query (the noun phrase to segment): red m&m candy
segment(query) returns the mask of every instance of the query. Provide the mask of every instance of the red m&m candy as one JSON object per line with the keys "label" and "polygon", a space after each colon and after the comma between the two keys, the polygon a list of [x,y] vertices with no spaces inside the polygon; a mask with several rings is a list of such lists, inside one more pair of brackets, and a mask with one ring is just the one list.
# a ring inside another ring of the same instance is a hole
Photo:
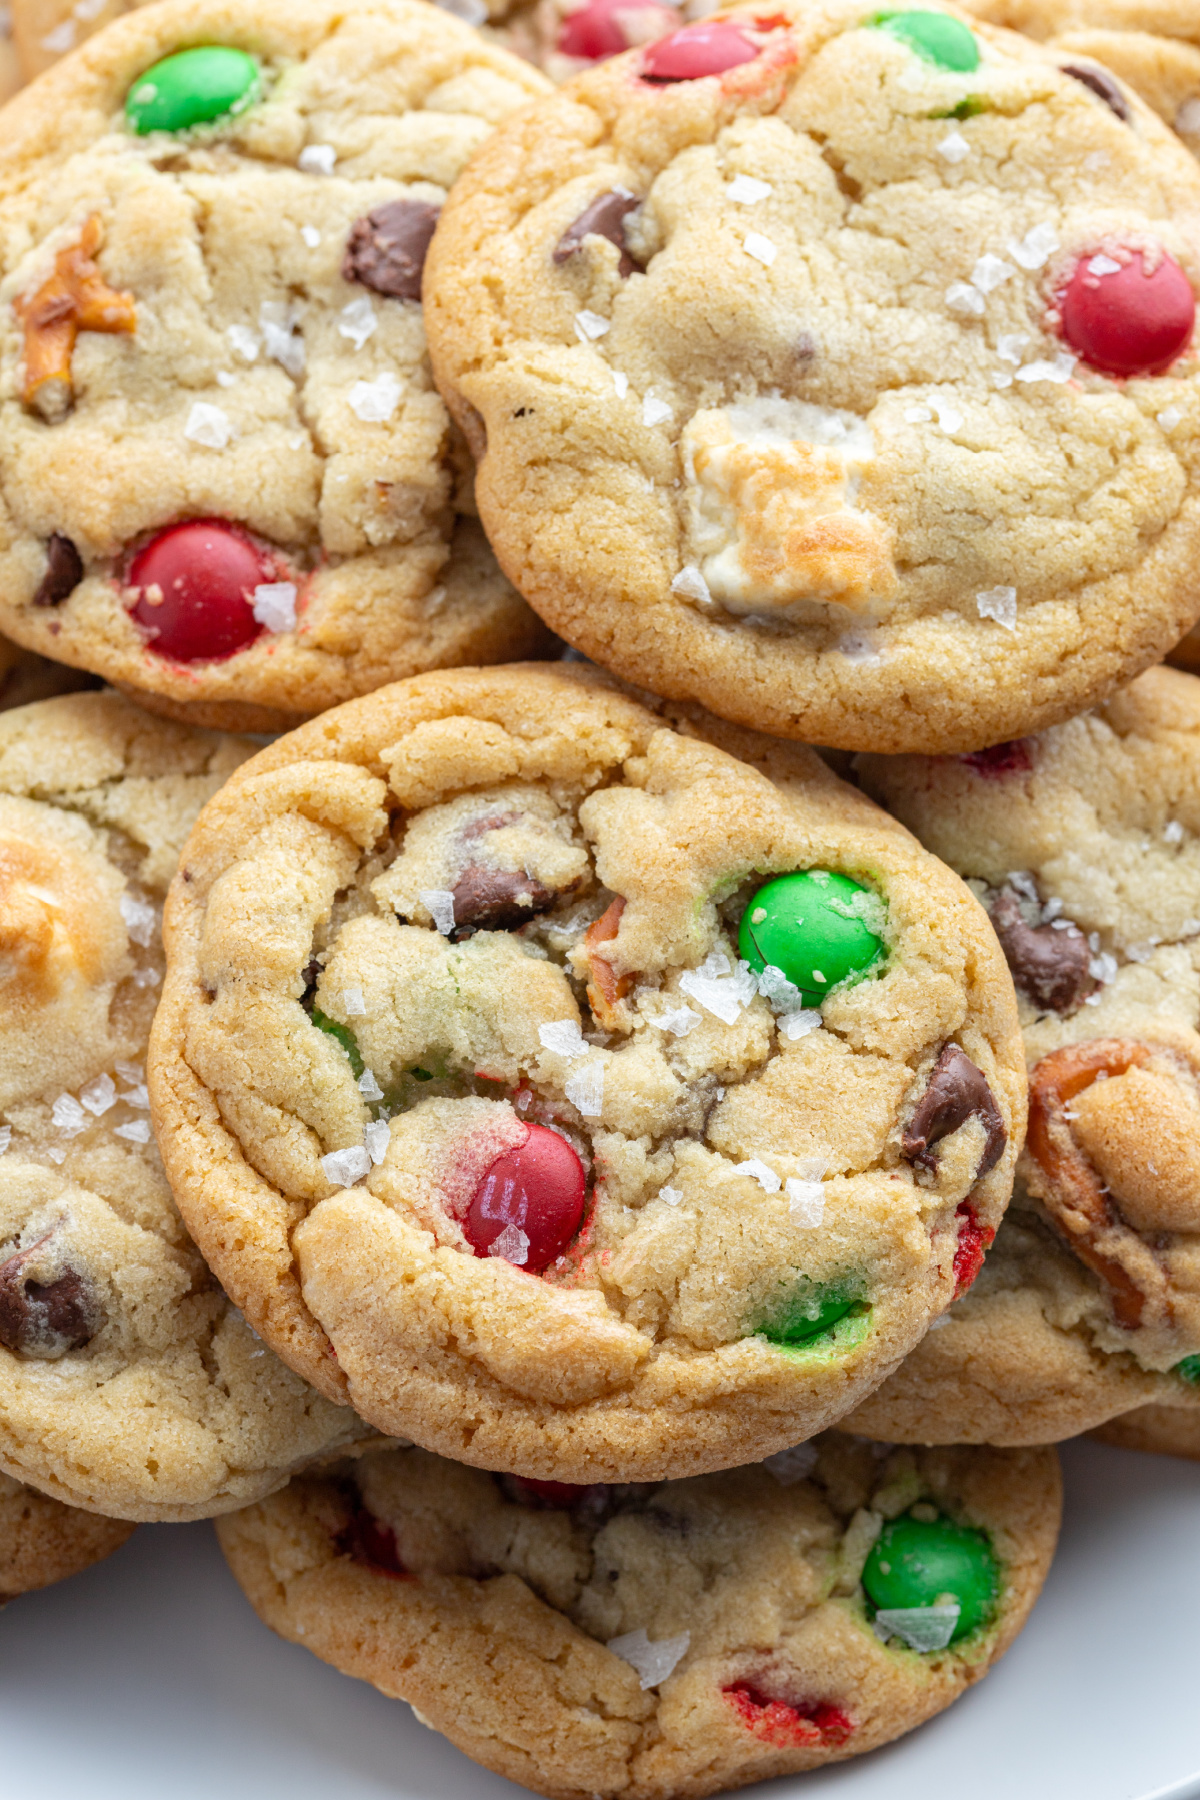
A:
{"label": "red m&m candy", "polygon": [[278,579],[273,559],[244,532],[224,521],[209,519],[178,524],[159,534],[138,552],[129,568],[128,585],[139,593],[131,614],[152,635],[149,647],[158,654],[182,662],[218,660],[229,657],[257,638],[263,629],[253,613],[254,589]]}
{"label": "red m&m candy", "polygon": [[594,60],[603,60],[669,31],[678,19],[677,10],[666,5],[656,4],[653,0],[595,0],[590,1],[566,17],[558,38],[557,47],[563,54]]}
{"label": "red m&m candy", "polygon": [[1081,259],[1059,299],[1063,338],[1090,366],[1108,373],[1127,376],[1160,374],[1185,350],[1191,339],[1195,318],[1195,301],[1190,282],[1177,263],[1164,253],[1155,260],[1137,250],[1124,262],[1098,251]]}
{"label": "red m&m candy", "polygon": [[477,1187],[462,1225],[466,1236],[478,1256],[494,1253],[534,1274],[542,1271],[562,1253],[578,1228],[583,1215],[586,1181],[583,1165],[573,1148],[556,1132],[535,1124],[529,1126],[525,1143],[504,1153],[491,1164]]}
{"label": "red m&m candy", "polygon": [[645,54],[642,67],[643,80],[664,83],[691,80],[723,73],[729,69],[754,59],[759,53],[758,47],[731,23],[713,22],[686,27],[654,43]]}

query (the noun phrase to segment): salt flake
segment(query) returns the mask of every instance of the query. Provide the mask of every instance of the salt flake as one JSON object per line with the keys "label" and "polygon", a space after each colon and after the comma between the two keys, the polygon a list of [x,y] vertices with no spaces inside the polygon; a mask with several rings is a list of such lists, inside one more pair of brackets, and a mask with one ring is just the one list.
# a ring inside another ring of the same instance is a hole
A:
{"label": "salt flake", "polygon": [[318,228],[309,225],[300,226],[300,235],[307,248],[314,249],[320,246],[321,240],[321,234]]}
{"label": "salt flake", "polygon": [[360,987],[348,987],[342,991],[339,997],[342,1009],[349,1017],[365,1015],[366,1010],[363,992]]}
{"label": "salt flake", "polygon": [[290,304],[282,302],[263,302],[260,307],[259,322],[267,355],[280,364],[294,379],[303,374],[306,358],[304,342],[300,334],[297,314]]}
{"label": "salt flake", "polygon": [[530,1240],[525,1232],[511,1222],[506,1224],[489,1246],[487,1255],[505,1260],[519,1267],[527,1263]]}
{"label": "salt flake", "polygon": [[977,593],[975,597],[979,617],[993,620],[1007,630],[1014,630],[1017,623],[1017,596],[1015,587],[999,586]]}
{"label": "salt flake", "polygon": [[780,1018],[779,1028],[783,1036],[790,1041],[795,1041],[821,1027],[823,1022],[820,1009],[799,1009]]}
{"label": "salt flake", "polygon": [[0,1128],[0,1154],[4,1154],[9,1148],[11,1144],[12,1131],[12,1127],[6,1124]]}
{"label": "salt flake", "polygon": [[672,1207],[679,1205],[683,1198],[682,1191],[670,1186],[664,1186],[659,1191],[659,1198]]}
{"label": "salt flake", "polygon": [[627,375],[620,371],[613,371],[613,383],[618,398],[622,400],[628,396],[629,380]]}
{"label": "salt flake", "polygon": [[971,284],[983,294],[987,294],[1017,274],[1014,267],[991,253],[987,253],[977,261],[970,277]]}
{"label": "salt flake", "polygon": [[149,1143],[151,1136],[151,1130],[149,1122],[145,1120],[134,1120],[113,1128],[114,1135],[127,1141],[143,1144]]}
{"label": "salt flake", "polygon": [[632,1666],[638,1674],[640,1686],[643,1691],[656,1687],[668,1678],[685,1655],[690,1645],[690,1632],[683,1632],[677,1636],[651,1642],[644,1628],[609,1639],[606,1647],[614,1654]]}
{"label": "salt flake", "polygon": [[946,290],[945,303],[950,310],[981,318],[985,310],[985,297],[977,288],[966,282],[956,281]]}
{"label": "salt flake", "polygon": [[566,1097],[584,1117],[598,1117],[602,1114],[604,1074],[604,1063],[598,1059],[585,1065],[565,1081],[564,1090]]}
{"label": "salt flake", "polygon": [[[64,54],[74,47],[76,39],[76,25],[73,19],[68,18],[55,27],[40,40],[42,47],[56,56]],[[139,95],[145,92],[145,87],[139,90]]]}
{"label": "salt flake", "polygon": [[675,575],[671,583],[671,591],[704,604],[712,604],[712,597],[706,579],[697,565],[687,565]]}
{"label": "salt flake", "polygon": [[772,267],[777,255],[777,247],[772,240],[760,233],[749,232],[742,243],[746,253],[765,266]]}
{"label": "salt flake", "polygon": [[970,153],[970,146],[960,131],[954,128],[937,146],[937,152],[942,158],[953,166],[964,160]]}
{"label": "salt flake", "polygon": [[1122,265],[1104,253],[1099,253],[1090,258],[1086,266],[1089,273],[1098,277],[1110,274],[1119,273]]}
{"label": "salt flake", "polygon": [[297,590],[295,584],[287,582],[258,584],[253,591],[252,610],[256,621],[274,634],[295,630]]}
{"label": "salt flake", "polygon": [[589,310],[585,309],[576,314],[574,320],[574,328],[581,342],[595,341],[606,334],[611,328],[611,321]]}
{"label": "salt flake", "polygon": [[1009,252],[1022,268],[1031,271],[1042,268],[1059,246],[1055,230],[1049,225],[1044,223],[1033,227],[1020,242],[1013,242],[1008,245]]}
{"label": "salt flake", "polygon": [[733,1173],[751,1176],[769,1195],[778,1192],[782,1184],[781,1179],[777,1174],[758,1158],[751,1158],[734,1166]]}
{"label": "salt flake", "polygon": [[323,176],[332,176],[336,162],[336,151],[333,146],[326,144],[316,144],[303,147],[298,158],[298,167],[306,173]]}
{"label": "salt flake", "polygon": [[109,1075],[103,1074],[95,1078],[80,1090],[80,1101],[87,1111],[99,1118],[116,1103],[117,1093],[115,1084]]}
{"label": "salt flake", "polygon": [[369,297],[364,295],[356,298],[343,306],[338,315],[337,329],[340,336],[352,342],[355,350],[359,350],[378,328],[378,318]]}
{"label": "salt flake", "polygon": [[789,1487],[807,1478],[816,1466],[819,1452],[816,1445],[811,1442],[806,1442],[788,1448],[763,1459],[762,1466],[767,1469],[781,1486]]}
{"label": "salt flake", "polygon": [[158,913],[153,905],[127,891],[120,896],[119,909],[131,940],[140,946],[147,947],[153,942],[158,922]]}
{"label": "salt flake", "polygon": [[227,414],[220,408],[209,403],[197,401],[192,404],[184,428],[184,437],[206,448],[219,451],[227,447],[232,435],[232,426]]}
{"label": "salt flake", "polygon": [[402,391],[402,384],[395,374],[385,370],[373,381],[360,380],[352,386],[347,398],[351,411],[364,423],[383,423],[390,419],[398,406]]}
{"label": "salt flake", "polygon": [[1027,383],[1044,380],[1059,383],[1070,381],[1077,358],[1064,351],[1058,351],[1052,362],[1045,359],[1038,359],[1017,369],[1015,378],[1018,382]]}
{"label": "salt flake", "polygon": [[1164,432],[1169,433],[1175,429],[1184,417],[1181,409],[1171,405],[1156,415],[1156,421]]}
{"label": "salt flake", "polygon": [[377,1102],[383,1099],[383,1092],[372,1070],[367,1068],[359,1079],[357,1085],[360,1092],[368,1102]]}
{"label": "salt flake", "polygon": [[1200,99],[1194,96],[1185,100],[1179,107],[1175,116],[1174,129],[1181,134],[1192,134],[1200,132]]}
{"label": "salt flake", "polygon": [[925,1654],[947,1648],[957,1626],[961,1611],[959,1604],[954,1602],[922,1607],[879,1609],[872,1624],[877,1635],[885,1641],[891,1636],[898,1636],[911,1649]]}
{"label": "salt flake", "polygon": [[803,1229],[816,1229],[823,1223],[825,1203],[823,1182],[819,1179],[809,1180],[792,1177],[785,1183],[785,1193],[789,1203],[789,1217],[792,1223]]}
{"label": "salt flake", "polygon": [[369,1123],[363,1128],[364,1147],[373,1165],[377,1166],[384,1161],[390,1141],[390,1127],[387,1120],[377,1120]]}
{"label": "salt flake", "polygon": [[677,1037],[684,1037],[702,1022],[701,1015],[686,1006],[661,1014],[650,1022],[657,1028],[666,1031]]}
{"label": "salt flake", "polygon": [[226,334],[233,350],[247,361],[252,362],[256,360],[259,354],[259,341],[256,335],[249,327],[239,324],[229,325]]}
{"label": "salt flake", "polygon": [[372,1159],[366,1147],[354,1146],[324,1155],[321,1159],[321,1166],[327,1180],[341,1187],[350,1187],[368,1173],[372,1165]]}
{"label": "salt flake", "polygon": [[642,422],[645,427],[652,427],[665,422],[672,417],[672,408],[656,397],[650,394],[643,398],[642,415]]}
{"label": "salt flake", "polygon": [[449,937],[454,930],[455,922],[454,893],[449,890],[420,890],[417,897],[430,914],[436,929],[442,936]]}
{"label": "salt flake", "polygon": [[1164,840],[1170,844],[1177,844],[1183,841],[1184,829],[1181,823],[1177,821],[1170,821],[1165,827],[1163,833]]}
{"label": "salt flake", "polygon": [[774,192],[771,184],[747,175],[739,174],[726,184],[726,195],[737,204],[752,205],[770,196]]}
{"label": "salt flake", "polygon": [[545,1048],[570,1060],[586,1056],[591,1048],[584,1039],[578,1021],[565,1020],[550,1023],[539,1027],[539,1040]]}
{"label": "salt flake", "polygon": [[1000,335],[997,344],[997,355],[1003,360],[1010,363],[1014,368],[1020,365],[1022,349],[1030,342],[1028,334],[1018,333],[1010,333]]}
{"label": "salt flake", "polygon": [[67,1093],[63,1093],[54,1100],[51,1111],[52,1122],[59,1131],[69,1137],[74,1137],[87,1128],[88,1120],[83,1108],[75,1097]]}

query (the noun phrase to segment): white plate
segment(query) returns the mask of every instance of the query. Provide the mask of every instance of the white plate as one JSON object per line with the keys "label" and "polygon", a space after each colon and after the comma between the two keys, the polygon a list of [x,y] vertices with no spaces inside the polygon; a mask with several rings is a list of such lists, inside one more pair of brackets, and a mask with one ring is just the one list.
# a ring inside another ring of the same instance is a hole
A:
{"label": "white plate", "polygon": [[[43,1594],[24,1597],[0,1613],[0,1796],[79,1793],[87,1800],[516,1800],[523,1791],[477,1768],[400,1706],[277,1639],[258,1623],[229,1576],[208,1525],[144,1528],[109,1562]],[[1142,1800],[1200,1800],[1200,1658],[1200,1465],[1077,1443],[1066,1446],[1067,1514],[1060,1553],[1030,1625],[998,1669],[951,1710],[898,1744],[842,1766],[757,1790],[771,1800]]]}

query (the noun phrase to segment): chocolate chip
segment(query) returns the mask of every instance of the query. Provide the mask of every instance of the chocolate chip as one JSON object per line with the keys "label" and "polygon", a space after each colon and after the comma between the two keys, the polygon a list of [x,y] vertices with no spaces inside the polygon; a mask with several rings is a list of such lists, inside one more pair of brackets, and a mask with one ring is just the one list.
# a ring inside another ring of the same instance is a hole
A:
{"label": "chocolate chip", "polygon": [[588,234],[605,238],[616,246],[620,252],[619,273],[624,279],[640,267],[626,246],[624,226],[625,217],[642,203],[635,196],[615,190],[602,193],[566,229],[552,253],[554,264],[561,264],[581,249]]}
{"label": "chocolate chip", "polygon": [[902,1155],[930,1172],[937,1169],[937,1159],[932,1154],[932,1146],[954,1132],[972,1116],[980,1118],[986,1133],[984,1149],[974,1179],[979,1179],[998,1162],[1008,1138],[995,1098],[983,1074],[959,1046],[948,1042],[941,1051],[925,1091],[902,1135]]}
{"label": "chocolate chip", "polygon": [[82,1274],[69,1266],[51,1282],[41,1283],[24,1275],[24,1266],[47,1240],[43,1239],[0,1264],[0,1343],[12,1353],[52,1360],[87,1344],[105,1323],[104,1310],[93,1287]]}
{"label": "chocolate chip", "polygon": [[41,607],[55,606],[65,601],[83,579],[84,570],[81,558],[73,542],[63,534],[55,533],[49,538],[46,549],[46,569],[33,597],[33,605]]}
{"label": "chocolate chip", "polygon": [[991,919],[1016,986],[1038,1005],[1064,1015],[1082,1003],[1098,986],[1090,973],[1090,951],[1086,937],[1075,928],[1058,930],[1051,925],[1031,927],[1022,915],[1016,894],[1006,887],[990,906]]}
{"label": "chocolate chip", "polygon": [[441,209],[422,201],[398,199],[375,208],[351,227],[341,271],[345,280],[363,285],[384,296],[420,301],[424,261]]}
{"label": "chocolate chip", "polygon": [[1129,106],[1118,84],[1106,71],[1095,67],[1075,65],[1062,65],[1062,72],[1083,84],[1105,103],[1120,120],[1128,122],[1130,115]]}
{"label": "chocolate chip", "polygon": [[322,972],[322,965],[314,956],[306,965],[303,972],[304,989],[301,998],[301,1006],[311,1015],[315,1002],[316,987]]}
{"label": "chocolate chip", "polygon": [[523,872],[513,872],[472,863],[463,870],[453,890],[455,927],[451,935],[454,942],[459,942],[480,930],[515,930],[528,923],[532,917],[551,908],[559,897],[558,893]]}

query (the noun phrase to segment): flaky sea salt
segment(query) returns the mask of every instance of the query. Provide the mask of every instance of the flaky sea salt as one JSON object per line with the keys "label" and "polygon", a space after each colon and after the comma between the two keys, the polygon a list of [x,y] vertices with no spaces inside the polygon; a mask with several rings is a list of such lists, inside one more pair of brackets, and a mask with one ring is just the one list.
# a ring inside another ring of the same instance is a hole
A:
{"label": "flaky sea salt", "polygon": [[326,144],[315,144],[304,147],[299,154],[298,165],[303,172],[314,175],[329,176],[333,174],[336,162],[336,152],[333,146]]}
{"label": "flaky sea salt", "polygon": [[1098,253],[1089,259],[1086,265],[1087,271],[1091,274],[1098,277],[1120,272],[1122,265],[1104,253]]}
{"label": "flaky sea salt", "polygon": [[789,1487],[807,1478],[816,1466],[819,1452],[816,1445],[811,1442],[806,1442],[788,1448],[763,1459],[762,1466],[767,1469],[781,1486]]}
{"label": "flaky sea salt", "polygon": [[758,232],[748,232],[743,242],[743,248],[747,254],[767,267],[772,266],[777,256],[777,247],[772,240]]}
{"label": "flaky sea salt", "polygon": [[539,1039],[543,1047],[570,1060],[586,1056],[591,1048],[583,1038],[580,1026],[575,1020],[563,1020],[539,1026]]}
{"label": "flaky sea salt", "polygon": [[158,913],[153,905],[127,891],[120,896],[119,905],[121,915],[131,940],[140,947],[148,947],[153,941],[158,923]]}
{"label": "flaky sea salt", "polygon": [[652,394],[648,394],[643,398],[642,413],[642,422],[645,427],[652,427],[665,422],[672,417],[672,408]]}
{"label": "flaky sea salt", "polygon": [[488,1248],[488,1256],[505,1260],[519,1267],[524,1266],[528,1260],[529,1238],[523,1230],[511,1222],[506,1224]]}
{"label": "flaky sea salt", "polygon": [[622,400],[627,397],[629,386],[628,376],[622,372],[614,370],[612,376],[615,390],[618,398]]}
{"label": "flaky sea salt", "polygon": [[659,1191],[659,1197],[667,1204],[673,1207],[679,1205],[683,1198],[682,1191],[670,1186],[664,1186]]}
{"label": "flaky sea salt", "polygon": [[259,584],[253,591],[252,609],[255,620],[274,634],[295,630],[297,590],[295,584],[285,582]]}
{"label": "flaky sea salt", "polygon": [[924,1654],[947,1648],[958,1622],[961,1610],[958,1602],[923,1607],[878,1609],[873,1622],[874,1633],[884,1641],[893,1636],[899,1637],[910,1648]]}
{"label": "flaky sea salt", "polygon": [[54,1100],[51,1111],[52,1122],[61,1133],[69,1137],[74,1137],[87,1128],[89,1121],[83,1108],[74,1096],[64,1092]]}
{"label": "flaky sea salt", "polygon": [[192,404],[184,428],[184,435],[188,440],[210,449],[219,451],[227,447],[232,435],[232,426],[227,414],[221,408],[206,402],[197,401]]}
{"label": "flaky sea salt", "polygon": [[930,407],[921,403],[917,403],[906,408],[904,414],[905,422],[914,423],[922,423],[931,421],[933,416]]}
{"label": "flaky sea salt", "polygon": [[372,1165],[372,1159],[366,1147],[354,1146],[324,1155],[320,1160],[322,1169],[328,1181],[342,1187],[350,1187],[368,1173]]}
{"label": "flaky sea salt", "polygon": [[726,194],[730,200],[743,205],[753,205],[770,196],[773,191],[772,184],[744,174],[738,174],[726,184]]}
{"label": "flaky sea salt", "polygon": [[308,248],[313,249],[318,248],[321,242],[321,233],[316,227],[309,225],[300,226],[300,233],[302,240]]}
{"label": "flaky sea salt", "polygon": [[776,1010],[793,1011],[799,1006],[801,996],[799,988],[789,980],[781,969],[768,963],[758,976],[758,991]]}
{"label": "flaky sea salt", "polygon": [[384,371],[372,381],[358,381],[352,386],[347,397],[348,406],[363,423],[383,423],[391,418],[399,403],[403,387],[398,377],[389,371]]}
{"label": "flaky sea salt", "polygon": [[229,325],[226,333],[232,349],[246,361],[253,362],[258,358],[260,346],[257,336],[249,327],[239,324]]}
{"label": "flaky sea salt", "polygon": [[1116,979],[1119,967],[1115,957],[1110,952],[1102,951],[1090,957],[1089,972],[1094,979],[1106,986]]}
{"label": "flaky sea salt", "polygon": [[632,1666],[638,1674],[641,1689],[645,1691],[657,1686],[669,1677],[687,1652],[690,1645],[690,1633],[684,1632],[676,1636],[651,1642],[644,1628],[609,1639],[606,1647],[614,1654]]}
{"label": "flaky sea salt", "polygon": [[796,1011],[781,1016],[778,1022],[779,1032],[789,1041],[796,1041],[822,1026],[822,1015],[819,1009],[802,1008]]}
{"label": "flaky sea salt", "polygon": [[1183,841],[1184,831],[1182,824],[1177,821],[1170,821],[1165,827],[1163,833],[1164,840],[1170,844],[1177,844]]}
{"label": "flaky sea salt", "polygon": [[363,992],[360,987],[349,987],[342,990],[339,997],[342,1009],[349,1017],[365,1015],[366,1010]]}
{"label": "flaky sea salt", "polygon": [[945,303],[950,310],[972,316],[981,317],[985,310],[986,303],[984,295],[975,287],[969,283],[955,280],[946,290]]}
{"label": "flaky sea salt", "polygon": [[355,350],[360,350],[378,328],[378,317],[368,296],[363,295],[345,304],[338,314],[337,329],[340,336],[352,342]]}
{"label": "flaky sea salt", "polygon": [[1008,248],[1015,261],[1024,269],[1030,271],[1042,268],[1059,246],[1055,230],[1049,225],[1044,223],[1033,227],[1020,242],[1011,242]]}
{"label": "flaky sea salt", "polygon": [[295,379],[303,373],[306,360],[305,346],[299,331],[299,321],[295,310],[289,303],[266,301],[260,305],[259,322],[266,354],[278,363]]}
{"label": "flaky sea salt", "polygon": [[564,1091],[567,1098],[584,1117],[598,1117],[602,1114],[604,1074],[604,1064],[599,1058],[593,1062],[585,1063],[583,1067],[567,1078],[564,1084]]}
{"label": "flaky sea salt", "polygon": [[1022,350],[1031,341],[1027,333],[1009,333],[1000,335],[997,342],[997,355],[1015,368],[1020,365]]}
{"label": "flaky sea salt", "polygon": [[[68,17],[56,26],[40,40],[41,47],[56,56],[63,55],[74,47],[77,29],[75,21]],[[138,90],[140,95],[153,84],[145,84]]]}
{"label": "flaky sea salt", "polygon": [[574,329],[581,342],[595,341],[608,333],[611,328],[611,321],[592,311],[585,309],[575,314]]}
{"label": "flaky sea salt", "polygon": [[377,1166],[385,1160],[390,1140],[390,1127],[387,1120],[377,1120],[367,1124],[363,1130],[364,1147],[373,1165]]}
{"label": "flaky sea salt", "polygon": [[788,1179],[785,1185],[785,1192],[789,1205],[789,1219],[795,1225],[804,1229],[814,1229],[822,1226],[825,1208],[824,1185],[820,1179],[811,1180],[793,1177]]}
{"label": "flaky sea salt", "polygon": [[733,1173],[750,1176],[769,1194],[777,1193],[782,1185],[781,1178],[760,1159],[753,1157],[733,1166]]}
{"label": "flaky sea salt", "polygon": [[992,620],[1007,630],[1014,630],[1017,623],[1017,601],[1016,588],[1000,586],[975,594],[978,616]]}
{"label": "flaky sea salt", "polygon": [[701,1023],[701,1015],[686,1006],[660,1014],[649,1022],[655,1027],[668,1032],[675,1037],[684,1037]]}
{"label": "flaky sea salt", "polygon": [[226,389],[231,388],[236,385],[237,379],[236,375],[228,371],[218,370],[216,374],[216,379],[218,386]]}
{"label": "flaky sea salt", "polygon": [[150,1141],[151,1129],[149,1122],[144,1120],[134,1120],[113,1128],[115,1136],[131,1142],[145,1144]]}
{"label": "flaky sea salt", "polygon": [[0,1155],[4,1154],[9,1148],[11,1144],[12,1132],[12,1127],[6,1124],[0,1127]]}
{"label": "flaky sea salt", "polygon": [[960,429],[964,421],[964,416],[957,408],[947,402],[939,400],[931,400],[931,406],[936,413],[939,426],[947,435],[951,435]]}
{"label": "flaky sea salt", "polygon": [[85,1109],[97,1117],[101,1116],[115,1104],[117,1099],[116,1085],[108,1074],[103,1074],[95,1078],[80,1090],[79,1099]]}
{"label": "flaky sea salt", "polygon": [[1015,275],[1017,270],[1010,264],[990,252],[977,260],[970,278],[971,284],[982,293],[986,295]]}
{"label": "flaky sea salt", "polygon": [[687,565],[675,575],[671,583],[671,591],[704,604],[711,604],[712,596],[705,577],[696,565]]}
{"label": "flaky sea salt", "polygon": [[1156,415],[1156,421],[1164,432],[1171,433],[1183,419],[1183,411],[1174,405],[1164,409]]}
{"label": "flaky sea salt", "polygon": [[947,162],[953,166],[964,160],[970,153],[970,146],[959,130],[955,129],[937,144],[937,153]]}
{"label": "flaky sea salt", "polygon": [[1182,134],[1200,133],[1200,99],[1194,96],[1185,100],[1178,108],[1175,116],[1174,125],[1175,130]]}
{"label": "flaky sea salt", "polygon": [[1077,359],[1067,351],[1059,351],[1052,360],[1038,359],[1017,369],[1015,378],[1018,382],[1027,383],[1038,381],[1048,381],[1061,384],[1070,381]]}
{"label": "flaky sea salt", "polygon": [[757,990],[757,981],[744,965],[732,976],[726,975],[730,965],[723,953],[718,952],[708,958],[699,969],[686,971],[681,975],[679,983],[681,990],[724,1023],[731,1025],[736,1023],[744,1006],[753,998]]}
{"label": "flaky sea salt", "polygon": [[448,937],[453,932],[455,925],[455,910],[454,895],[451,890],[420,890],[417,897],[433,919],[435,928],[441,936]]}
{"label": "flaky sea salt", "polygon": [[383,1099],[383,1092],[372,1070],[367,1068],[359,1079],[357,1085],[360,1092],[368,1102],[377,1102]]}

